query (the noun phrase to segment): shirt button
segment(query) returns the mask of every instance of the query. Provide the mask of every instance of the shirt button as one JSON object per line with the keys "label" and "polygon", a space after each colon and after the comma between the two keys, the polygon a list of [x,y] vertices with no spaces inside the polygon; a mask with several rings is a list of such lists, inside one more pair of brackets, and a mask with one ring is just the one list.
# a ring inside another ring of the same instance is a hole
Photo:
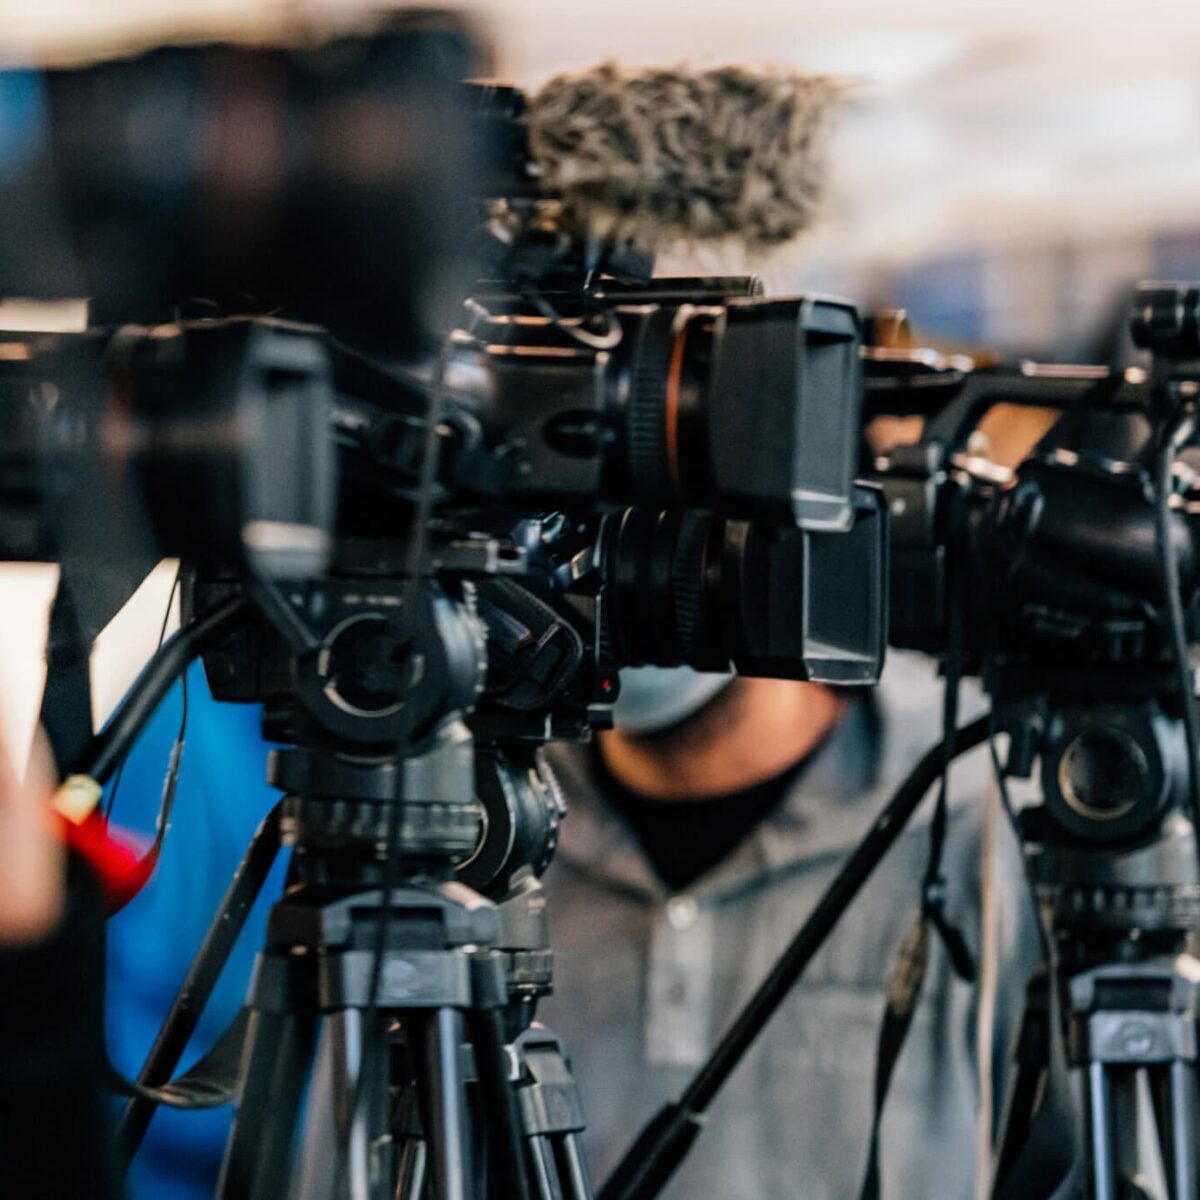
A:
{"label": "shirt button", "polygon": [[696,902],[691,896],[682,895],[673,897],[667,902],[666,911],[668,921],[672,928],[678,931],[686,930],[695,924],[698,914],[698,906]]}

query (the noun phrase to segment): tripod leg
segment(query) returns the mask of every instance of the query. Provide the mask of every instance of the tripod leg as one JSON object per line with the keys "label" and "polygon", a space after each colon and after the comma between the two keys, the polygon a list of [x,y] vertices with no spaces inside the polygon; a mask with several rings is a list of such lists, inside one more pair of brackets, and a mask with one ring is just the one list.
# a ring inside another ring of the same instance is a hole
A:
{"label": "tripod leg", "polygon": [[408,1138],[400,1152],[398,1167],[395,1200],[422,1200],[427,1177],[427,1154],[424,1140],[419,1138]]}
{"label": "tripod leg", "polygon": [[993,1191],[1003,1182],[1026,1142],[1046,1072],[1049,1052],[1049,1014],[1047,1004],[1047,981],[1045,975],[1039,975],[1030,983],[1015,1052],[1015,1069],[1006,1098],[996,1163]]}
{"label": "tripod leg", "polygon": [[372,1151],[378,1147],[371,1133],[383,1130],[387,1103],[386,1080],[382,1072],[387,1056],[367,1050],[365,1068],[373,1073],[364,1090],[364,1103],[358,1112],[350,1113],[359,1073],[363,1068],[363,1015],[356,1009],[344,1009],[327,1016],[323,1022],[312,1079],[296,1180],[290,1200],[391,1200],[389,1165],[372,1162]]}
{"label": "tripod leg", "polygon": [[542,1026],[533,1026],[518,1038],[514,1045],[522,1081],[519,1091],[523,1130],[530,1149],[534,1190],[538,1200],[592,1200],[592,1191],[578,1139],[584,1125],[578,1091],[557,1038]]}
{"label": "tripod leg", "polygon": [[1197,1161],[1196,1139],[1197,1135],[1197,1084],[1195,1063],[1177,1059],[1170,1066],[1172,1161],[1175,1179],[1175,1195],[1181,1200],[1194,1200],[1200,1192],[1200,1168]]}
{"label": "tripod leg", "polygon": [[577,1133],[569,1133],[564,1136],[562,1144],[564,1168],[570,1185],[569,1194],[572,1200],[592,1200],[593,1193],[584,1157]]}
{"label": "tripod leg", "polygon": [[579,1140],[575,1132],[556,1136],[541,1135],[528,1138],[533,1164],[533,1170],[537,1200],[592,1200],[593,1192]]}
{"label": "tripod leg", "polygon": [[[233,879],[138,1076],[138,1083],[153,1087],[167,1083],[178,1064],[279,851],[280,807],[279,803],[260,824]],[[157,1109],[145,1097],[135,1096],[129,1100],[118,1124],[116,1134],[119,1161],[126,1168],[137,1149]]]}
{"label": "tripod leg", "polygon": [[276,1011],[256,1009],[251,1014],[242,1074],[244,1082],[216,1193],[220,1200],[284,1200],[288,1188],[289,1164],[296,1121],[312,1054],[313,1024],[309,1017]]}
{"label": "tripod leg", "polygon": [[539,1200],[565,1200],[559,1183],[558,1172],[552,1145],[549,1138],[544,1136],[537,1136],[529,1139],[532,1154],[534,1178]]}
{"label": "tripod leg", "polygon": [[1170,1126],[1157,1119],[1154,1097],[1156,1077],[1164,1075],[1166,1067],[1159,1063],[1139,1063],[1127,1065],[1108,1064],[1110,1119],[1110,1144],[1109,1155],[1121,1200],[1167,1200],[1176,1194],[1167,1185],[1171,1172]]}
{"label": "tripod leg", "polygon": [[1033,1064],[1018,1061],[1007,1102],[997,1155],[995,1177],[997,1184],[1003,1181],[1026,1141],[1037,1100],[1042,1084],[1044,1069]]}
{"label": "tripod leg", "polygon": [[1088,1066],[1088,1106],[1092,1152],[1093,1186],[1094,1200],[1118,1200],[1117,1183],[1110,1151],[1111,1111],[1108,1075],[1104,1063],[1093,1061]]}
{"label": "tripod leg", "polygon": [[1154,1115],[1169,1185],[1169,1195],[1177,1200],[1196,1200],[1200,1183],[1195,1142],[1197,1135],[1197,1107],[1195,1063],[1177,1058],[1166,1065],[1156,1069],[1152,1083]]}
{"label": "tripod leg", "polygon": [[421,1200],[427,1176],[427,1151],[417,1109],[417,1103],[410,1054],[405,1064],[404,1077],[410,1082],[401,1089],[396,1102],[392,1125],[393,1135],[396,1148],[396,1181],[395,1200]]}
{"label": "tripod leg", "polygon": [[480,1106],[487,1134],[489,1158],[498,1194],[508,1200],[533,1200],[526,1169],[520,1115],[510,1071],[502,1017],[498,1009],[484,1009],[474,1013],[472,1021]]}
{"label": "tripod leg", "polygon": [[438,1008],[425,1013],[415,1013],[410,1020],[411,1036],[414,1040],[417,1093],[436,1200],[473,1200],[473,1177],[467,1123],[465,1090],[459,1055],[464,1033],[462,1012],[449,1008]]}

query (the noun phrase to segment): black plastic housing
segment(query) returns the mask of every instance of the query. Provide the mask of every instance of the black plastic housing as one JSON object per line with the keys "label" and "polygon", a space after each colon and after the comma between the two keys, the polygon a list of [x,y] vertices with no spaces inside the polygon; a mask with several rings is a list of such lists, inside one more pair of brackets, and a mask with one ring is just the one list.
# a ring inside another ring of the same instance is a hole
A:
{"label": "black plastic housing", "polygon": [[[456,465],[455,486],[515,502],[578,508],[602,501],[643,507],[708,509],[733,517],[799,525],[810,530],[847,530],[853,520],[852,486],[857,459],[862,388],[857,312],[850,304],[813,296],[767,300],[745,295],[753,281],[740,277],[729,280],[652,280],[642,288],[600,285],[587,295],[543,297],[540,306],[518,295],[490,295],[472,304],[470,322],[457,336],[447,379],[459,410],[449,416],[471,432]],[[593,344],[601,327],[609,336],[603,347]],[[690,289],[692,302],[677,299]]]}
{"label": "black plastic housing", "polygon": [[734,512],[777,513],[786,495],[794,522],[807,529],[847,530],[854,518],[852,482],[857,463],[862,388],[857,310],[850,304],[823,298],[739,301],[728,305],[714,354],[706,420],[714,490]]}
{"label": "black plastic housing", "polygon": [[480,162],[478,126],[461,83],[481,62],[470,28],[454,14],[426,12],[394,16],[386,30],[295,49],[241,45],[168,46],[138,56],[21,77],[37,101],[19,149],[0,179],[0,218],[7,244],[0,258],[0,296],[89,296],[96,324],[170,322],[186,304],[185,313],[269,313],[325,325],[356,345],[396,356],[426,350],[449,328],[471,277],[467,257]]}
{"label": "black plastic housing", "polygon": [[171,555],[202,564],[252,565],[259,574],[295,578],[323,569],[331,549],[337,498],[337,463],[328,416],[334,389],[323,335],[309,327],[269,320],[226,320],[156,327],[126,326],[113,333],[38,335],[7,334],[0,338],[0,558],[57,559],[84,572]]}
{"label": "black plastic housing", "polygon": [[881,673],[887,637],[887,551],[886,518],[879,489],[858,484],[853,494],[855,522],[847,532],[812,531],[790,526],[718,518],[707,514],[626,510],[607,519],[604,557],[606,631],[616,659],[623,665],[688,665],[708,671],[734,670],[745,676],[803,679],[840,684],[871,684]]}

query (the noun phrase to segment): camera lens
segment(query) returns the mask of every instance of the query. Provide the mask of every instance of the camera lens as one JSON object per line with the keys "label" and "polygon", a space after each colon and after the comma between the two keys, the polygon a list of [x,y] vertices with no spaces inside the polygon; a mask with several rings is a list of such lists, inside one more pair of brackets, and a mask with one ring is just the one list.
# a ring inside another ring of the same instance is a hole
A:
{"label": "camera lens", "polygon": [[[704,593],[720,580],[711,579],[713,542],[719,539],[724,522],[708,515],[676,511],[658,513],[629,508],[609,519],[605,531],[605,601],[607,605],[607,628],[616,655],[621,665],[697,665],[697,658],[714,658],[714,653],[702,654],[700,632],[706,604],[713,601]],[[720,668],[729,666],[727,654]],[[720,657],[721,647],[715,647],[715,657]]]}
{"label": "camera lens", "polygon": [[719,305],[686,303],[654,310],[632,329],[625,436],[629,485],[638,504],[718,508],[733,515],[793,522],[814,529],[846,529],[851,518],[850,489],[857,450],[859,387],[856,319],[851,309],[802,299],[747,299]]}
{"label": "camera lens", "polygon": [[733,520],[698,511],[628,509],[606,516],[600,537],[604,636],[618,665],[688,665],[702,671],[736,670],[742,675],[849,683],[868,682],[876,677],[887,628],[883,615],[883,519],[876,494],[862,488],[856,502],[858,517],[850,534],[827,534],[765,521]]}
{"label": "camera lens", "polygon": [[1067,746],[1059,762],[1059,782],[1065,801],[1084,817],[1099,821],[1112,820],[1125,814],[1139,802],[1152,797],[1153,781],[1144,752],[1136,740],[1123,730],[1101,726],[1083,731]]}
{"label": "camera lens", "polygon": [[[857,316],[852,306],[812,299],[723,298],[710,287],[688,302],[622,293],[615,307],[602,298],[558,293],[484,295],[468,306],[469,321],[456,336],[448,378],[463,421],[479,432],[491,458],[487,480],[465,466],[458,484],[486,488],[508,499],[569,506],[603,500],[655,509],[677,507],[719,511],[730,516],[844,533],[853,519],[852,484],[857,458],[861,385]],[[600,318],[620,337],[600,347],[588,325]]]}

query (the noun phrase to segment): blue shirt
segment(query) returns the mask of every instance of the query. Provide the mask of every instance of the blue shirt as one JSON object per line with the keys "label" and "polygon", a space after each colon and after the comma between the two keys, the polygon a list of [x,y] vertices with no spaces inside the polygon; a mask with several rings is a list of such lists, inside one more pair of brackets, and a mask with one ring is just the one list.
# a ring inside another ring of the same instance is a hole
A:
{"label": "blue shirt", "polygon": [[[136,1075],[258,824],[280,796],[264,782],[267,747],[260,732],[259,706],[216,703],[211,696],[199,664],[188,671],[189,709],[185,746],[172,818],[157,871],[144,890],[109,923],[107,1026],[110,1055],[117,1068]],[[197,1111],[158,1110],[134,1163],[127,1188],[131,1200],[210,1200],[215,1188],[232,1109]],[[153,835],[163,784],[181,713],[181,688],[177,686],[161,705],[126,762],[113,813],[115,825]],[[255,955],[262,943],[267,911],[282,889],[285,856],[281,854],[226,967],[179,1069],[186,1069],[204,1053],[235,1016],[244,998]]]}

